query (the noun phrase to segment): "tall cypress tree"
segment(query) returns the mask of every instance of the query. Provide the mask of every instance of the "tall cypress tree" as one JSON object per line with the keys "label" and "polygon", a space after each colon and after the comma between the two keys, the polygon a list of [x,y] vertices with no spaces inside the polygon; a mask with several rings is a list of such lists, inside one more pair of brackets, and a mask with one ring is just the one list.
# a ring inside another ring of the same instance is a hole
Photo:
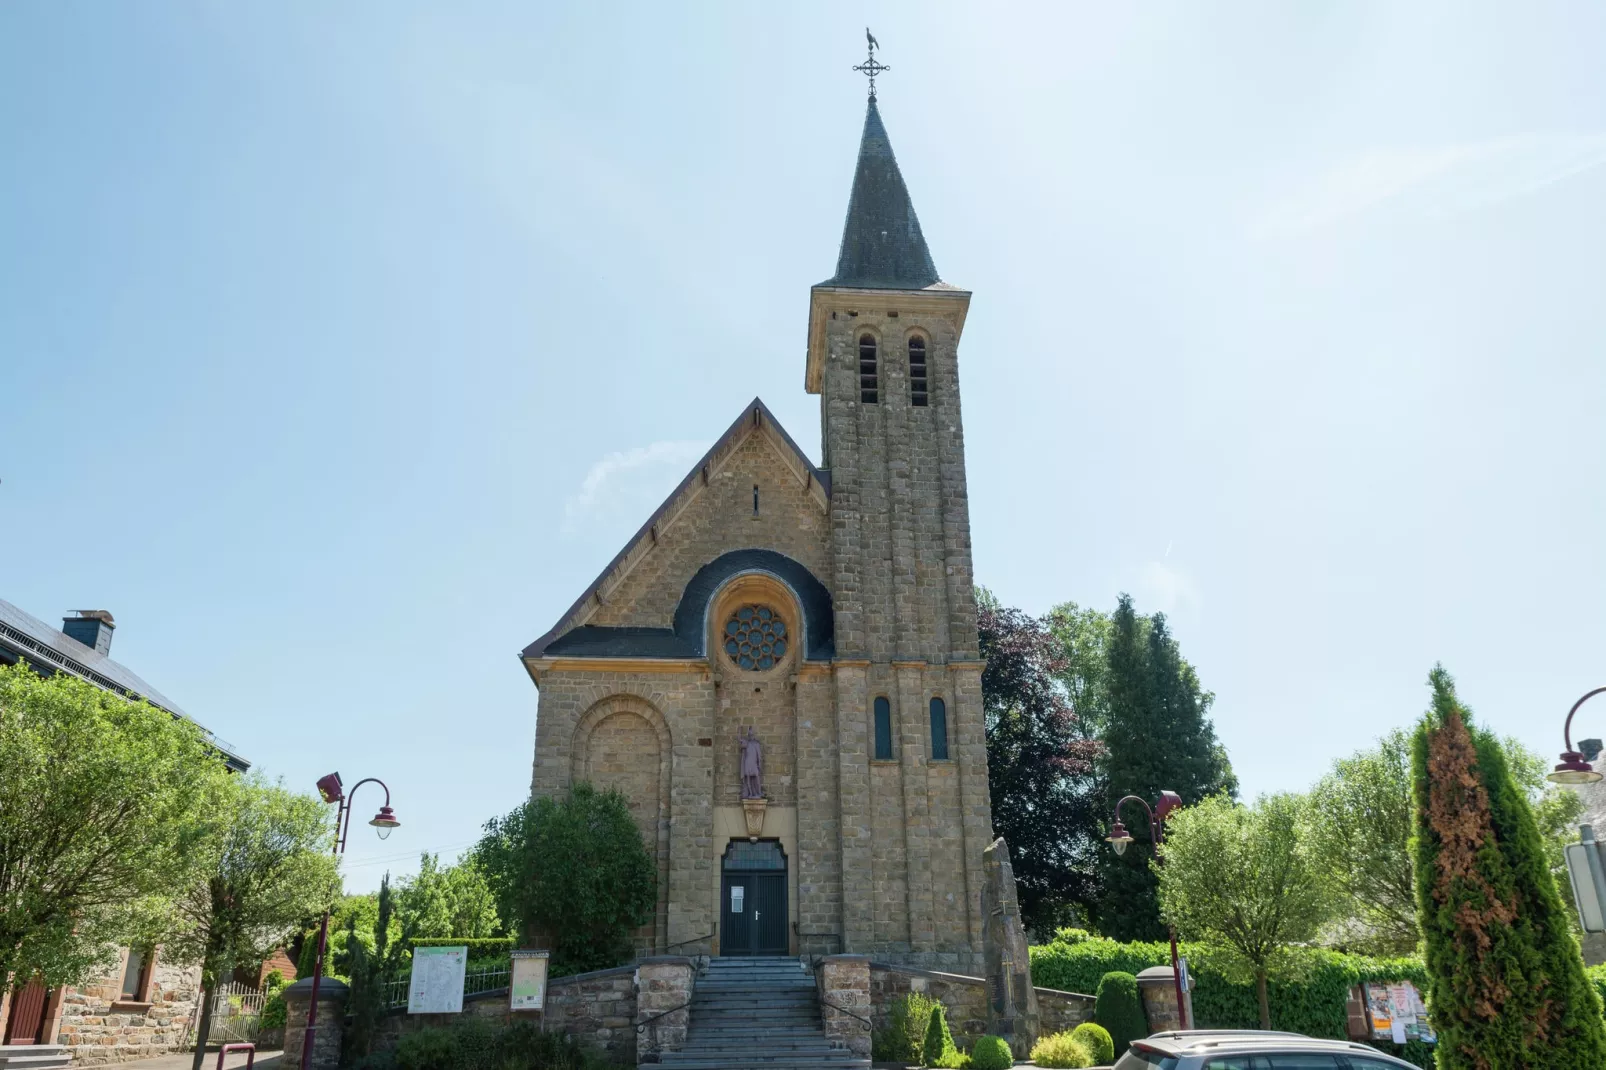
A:
{"label": "tall cypress tree", "polygon": [[[1189,804],[1224,791],[1236,793],[1236,780],[1207,715],[1213,696],[1203,691],[1192,667],[1183,659],[1161,613],[1145,621],[1135,612],[1130,595],[1122,594],[1111,621],[1106,682],[1109,712],[1103,738],[1106,754],[1101,764],[1108,808],[1126,794],[1137,795],[1152,804],[1161,790],[1174,790]],[[1167,933],[1159,915],[1156,879],[1151,871],[1152,831],[1135,803],[1122,816],[1135,842],[1120,856],[1108,849],[1099,856],[1102,888],[1096,920],[1102,934],[1121,940],[1162,940]]]}
{"label": "tall cypress tree", "polygon": [[1606,1067],[1606,1032],[1600,1002],[1586,976],[1567,912],[1548,869],[1542,840],[1526,797],[1513,780],[1500,745],[1490,733],[1470,726],[1470,714],[1456,697],[1453,680],[1440,665],[1430,674],[1434,705],[1417,731],[1413,746],[1415,880],[1440,1070],[1509,1070],[1533,1067]]}

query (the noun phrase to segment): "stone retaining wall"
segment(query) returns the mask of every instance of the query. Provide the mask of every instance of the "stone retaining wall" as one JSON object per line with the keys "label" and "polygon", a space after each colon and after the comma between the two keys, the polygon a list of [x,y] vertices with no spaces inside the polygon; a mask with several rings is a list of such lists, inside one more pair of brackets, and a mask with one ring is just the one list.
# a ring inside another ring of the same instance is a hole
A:
{"label": "stone retaining wall", "polygon": [[89,985],[66,989],[60,997],[60,1019],[52,1042],[68,1047],[75,1066],[90,1066],[156,1057],[183,1047],[197,1009],[200,967],[177,967],[158,960],[153,967],[147,1001],[124,1001],[120,999],[122,971]]}
{"label": "stone retaining wall", "polygon": [[[967,1050],[987,1031],[987,986],[984,978],[925,970],[873,961],[870,965],[870,986],[874,1028],[882,1031],[890,1026],[892,1004],[913,991],[944,1003],[951,1033],[959,1045]],[[1077,1025],[1092,1020],[1095,997],[1038,987],[1036,991],[1044,1035],[1072,1029]]]}

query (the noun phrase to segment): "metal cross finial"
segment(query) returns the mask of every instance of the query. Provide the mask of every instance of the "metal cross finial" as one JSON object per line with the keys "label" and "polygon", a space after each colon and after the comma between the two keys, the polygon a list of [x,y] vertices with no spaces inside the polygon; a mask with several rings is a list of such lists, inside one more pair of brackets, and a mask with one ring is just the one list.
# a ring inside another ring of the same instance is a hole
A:
{"label": "metal cross finial", "polygon": [[876,99],[875,82],[877,75],[885,71],[890,70],[889,66],[880,64],[876,61],[875,52],[879,47],[879,43],[866,27],[866,34],[868,45],[868,57],[865,64],[855,66],[851,68],[866,75],[869,81],[869,98],[872,102]]}

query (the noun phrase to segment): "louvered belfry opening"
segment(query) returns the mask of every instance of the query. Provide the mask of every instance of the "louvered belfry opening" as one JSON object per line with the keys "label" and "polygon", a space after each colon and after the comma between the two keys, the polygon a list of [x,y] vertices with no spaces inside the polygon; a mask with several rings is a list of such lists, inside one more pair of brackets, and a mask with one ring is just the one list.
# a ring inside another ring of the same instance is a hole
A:
{"label": "louvered belfry opening", "polygon": [[875,338],[867,333],[860,336],[858,347],[861,394],[861,402],[867,404],[878,404],[877,346]]}
{"label": "louvered belfry opening", "polygon": [[925,340],[917,335],[908,340],[909,379],[911,404],[920,407],[925,407],[928,403],[926,344]]}

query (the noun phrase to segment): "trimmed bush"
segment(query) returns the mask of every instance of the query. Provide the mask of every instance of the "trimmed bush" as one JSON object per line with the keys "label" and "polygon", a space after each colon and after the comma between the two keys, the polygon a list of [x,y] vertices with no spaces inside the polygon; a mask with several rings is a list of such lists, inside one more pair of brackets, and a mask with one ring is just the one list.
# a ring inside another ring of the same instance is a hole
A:
{"label": "trimmed bush", "polygon": [[1057,1070],[1061,1068],[1086,1068],[1095,1065],[1091,1051],[1070,1032],[1061,1032],[1041,1038],[1033,1047],[1030,1054],[1037,1066]]}
{"label": "trimmed bush", "polygon": [[558,1032],[545,1032],[532,1022],[519,1022],[502,1028],[479,1020],[467,1019],[447,1027],[423,1029],[401,1035],[393,1052],[396,1070],[488,1070],[499,1067],[516,1067],[520,1070],[588,1070],[605,1064],[575,1041]]}
{"label": "trimmed bush", "polygon": [[1094,1020],[1110,1034],[1116,1055],[1124,1054],[1132,1041],[1149,1035],[1149,1030],[1136,977],[1131,972],[1111,971],[1101,978],[1097,987]]}
{"label": "trimmed bush", "polygon": [[1010,1070],[1014,1065],[1013,1055],[1007,1043],[997,1036],[985,1035],[978,1039],[971,1053],[971,1064],[974,1070]]}
{"label": "trimmed bush", "polygon": [[930,1068],[952,1068],[957,1066],[958,1052],[951,1035],[946,1019],[945,1007],[940,1002],[930,1011],[923,1043],[923,1065]]}
{"label": "trimmed bush", "polygon": [[1091,1065],[1100,1066],[1112,1064],[1115,1059],[1114,1045],[1111,1034],[1103,1027],[1091,1021],[1077,1026],[1072,1032],[1072,1036],[1083,1043],[1088,1049],[1092,1059]]}
{"label": "trimmed bush", "polygon": [[891,1003],[888,1028],[874,1031],[872,1038],[872,1058],[876,1061],[921,1063],[924,1056],[925,1036],[932,1010],[942,1007],[940,1003],[920,993],[913,992]]}
{"label": "trimmed bush", "polygon": [[448,946],[466,946],[469,959],[505,956],[518,945],[514,937],[467,938],[445,937],[447,938],[419,938],[408,942],[408,948]]}

